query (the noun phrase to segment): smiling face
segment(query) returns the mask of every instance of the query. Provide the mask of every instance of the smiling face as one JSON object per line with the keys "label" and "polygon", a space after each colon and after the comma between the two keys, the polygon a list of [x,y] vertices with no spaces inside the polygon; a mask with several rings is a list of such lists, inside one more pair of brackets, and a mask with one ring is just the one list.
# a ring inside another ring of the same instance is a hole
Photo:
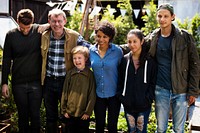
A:
{"label": "smiling face", "polygon": [[129,33],[127,36],[127,42],[128,46],[134,55],[135,54],[140,54],[142,49],[142,45],[144,41],[144,39],[142,40],[140,40],[136,34]]}
{"label": "smiling face", "polygon": [[83,70],[85,68],[86,60],[87,60],[83,54],[81,53],[77,53],[73,55],[73,62],[75,66],[76,67],[78,68],[76,69]]}
{"label": "smiling face", "polygon": [[172,15],[170,11],[166,9],[159,9],[161,10],[157,11],[157,17],[156,17],[159,24],[161,28],[166,28],[171,26],[172,22],[175,18],[175,14]]}
{"label": "smiling face", "polygon": [[101,30],[97,31],[96,36],[96,42],[97,42],[99,46],[103,47],[104,46],[108,46],[110,41],[110,37],[105,34],[101,31],[99,31]]}
{"label": "smiling face", "polygon": [[58,15],[56,15],[52,14],[48,21],[49,21],[49,25],[50,24],[52,31],[53,29],[54,34],[61,35],[63,33],[63,29],[66,23],[66,19],[64,18],[62,14]]}

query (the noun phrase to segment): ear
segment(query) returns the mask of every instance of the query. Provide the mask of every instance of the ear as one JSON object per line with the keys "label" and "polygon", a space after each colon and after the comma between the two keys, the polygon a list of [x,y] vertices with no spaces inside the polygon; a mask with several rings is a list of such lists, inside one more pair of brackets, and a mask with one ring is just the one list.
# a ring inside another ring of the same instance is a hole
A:
{"label": "ear", "polygon": [[64,26],[67,22],[67,19],[64,19]]}
{"label": "ear", "polygon": [[142,39],[141,44],[142,46],[144,42],[144,39]]}
{"label": "ear", "polygon": [[173,14],[172,17],[172,21],[176,20],[175,19],[175,14]]}
{"label": "ear", "polygon": [[85,57],[85,62],[89,61],[87,60],[89,59]]}

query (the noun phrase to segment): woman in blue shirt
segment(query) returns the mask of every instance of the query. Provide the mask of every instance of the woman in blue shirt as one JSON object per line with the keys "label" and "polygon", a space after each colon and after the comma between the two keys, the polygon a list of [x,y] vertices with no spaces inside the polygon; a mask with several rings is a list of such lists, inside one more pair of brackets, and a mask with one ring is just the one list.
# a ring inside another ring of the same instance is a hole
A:
{"label": "woman in blue shirt", "polygon": [[112,43],[112,41],[115,35],[116,31],[113,25],[107,21],[102,21],[98,26],[96,30],[95,29],[96,39],[96,44],[91,47],[90,50],[90,57],[91,65],[92,69],[93,69],[97,87],[96,90],[97,97],[95,106],[94,110],[96,122],[96,133],[103,133],[105,125],[106,111],[108,111],[108,121],[107,119],[108,124],[107,128],[109,132],[110,133],[117,133],[117,125],[120,107],[120,103],[116,96],[117,87],[118,75],[118,67],[123,56],[122,50],[117,46]]}

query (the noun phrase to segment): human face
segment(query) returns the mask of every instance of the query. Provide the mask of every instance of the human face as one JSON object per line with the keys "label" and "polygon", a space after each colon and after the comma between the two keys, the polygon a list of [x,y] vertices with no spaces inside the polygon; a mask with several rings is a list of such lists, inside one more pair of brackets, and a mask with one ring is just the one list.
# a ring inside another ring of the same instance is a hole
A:
{"label": "human face", "polygon": [[141,47],[144,41],[145,40],[141,40],[134,34],[128,34],[127,37],[127,42],[128,46],[134,55],[135,54],[140,54],[142,49],[142,47]]}
{"label": "human face", "polygon": [[109,44],[110,37],[106,35],[101,31],[98,31],[96,34],[96,41],[98,44],[99,45],[102,47],[103,46],[108,46]]}
{"label": "human face", "polygon": [[73,55],[73,61],[74,65],[78,68],[76,69],[83,70],[85,67],[86,59],[84,55],[80,53],[77,53]]}
{"label": "human face", "polygon": [[49,22],[50,26],[54,33],[54,34],[58,34],[59,35],[63,33],[63,29],[66,23],[66,19],[61,15],[52,15],[49,20]]}
{"label": "human face", "polygon": [[160,9],[157,13],[157,20],[160,25],[161,28],[166,28],[171,26],[172,22],[175,18],[175,17],[174,13],[172,16],[169,10],[165,9]]}
{"label": "human face", "polygon": [[23,23],[18,22],[18,28],[21,33],[22,31],[22,34],[27,35],[28,35],[28,34],[32,27],[32,24],[27,25],[21,24]]}

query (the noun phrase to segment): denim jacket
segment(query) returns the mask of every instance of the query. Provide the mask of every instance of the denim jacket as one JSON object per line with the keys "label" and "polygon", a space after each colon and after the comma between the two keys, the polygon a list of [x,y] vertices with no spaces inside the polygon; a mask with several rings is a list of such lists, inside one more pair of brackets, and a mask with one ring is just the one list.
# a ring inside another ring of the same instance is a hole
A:
{"label": "denim jacket", "polygon": [[[200,68],[200,62],[199,57],[195,43],[195,42],[192,36],[184,30],[181,30],[172,25],[172,32],[173,36],[172,43],[172,57],[171,70],[172,92],[175,94],[188,93],[186,94],[191,95],[197,97],[198,95],[198,89],[200,74],[199,76]],[[151,56],[156,57],[156,50],[158,42],[158,38],[160,35],[160,28],[159,28],[154,31],[154,32],[150,34],[145,38],[148,43],[149,43],[150,47],[150,48],[149,52]]]}

